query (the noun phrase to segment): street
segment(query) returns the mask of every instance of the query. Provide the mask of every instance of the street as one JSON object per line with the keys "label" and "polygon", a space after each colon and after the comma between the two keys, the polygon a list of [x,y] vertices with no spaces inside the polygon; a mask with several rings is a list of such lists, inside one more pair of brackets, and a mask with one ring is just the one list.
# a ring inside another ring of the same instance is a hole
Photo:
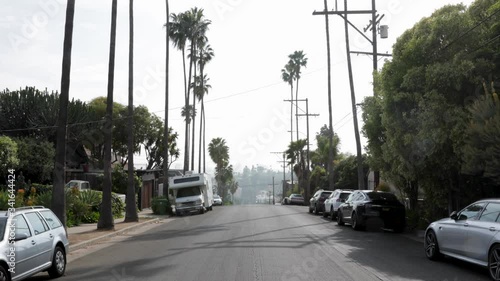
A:
{"label": "street", "polygon": [[[411,239],[404,235],[372,229],[365,231],[355,231],[348,225],[341,227],[331,220],[307,213],[307,207],[294,206],[248,205],[216,207],[212,211],[202,215],[179,217],[136,236],[132,236],[69,263],[66,273],[60,280],[114,280],[121,281],[144,280],[180,280],[184,281],[193,280],[213,281],[228,280],[386,280],[468,280],[490,280],[485,269],[447,258],[436,263],[426,259],[423,250],[423,243]],[[28,280],[47,280],[48,276],[43,274]]]}

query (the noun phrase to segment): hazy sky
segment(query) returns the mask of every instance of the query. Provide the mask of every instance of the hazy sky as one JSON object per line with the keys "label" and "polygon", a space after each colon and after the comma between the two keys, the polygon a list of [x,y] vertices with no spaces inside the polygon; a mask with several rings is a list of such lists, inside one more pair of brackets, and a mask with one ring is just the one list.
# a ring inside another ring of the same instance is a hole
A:
{"label": "hazy sky", "polygon": [[[309,113],[320,115],[309,119],[312,150],[315,143],[314,137],[323,124],[328,124],[326,42],[324,16],[312,16],[313,11],[323,10],[323,0],[203,0],[170,0],[170,13],[179,13],[195,7],[203,8],[206,18],[212,21],[207,37],[216,55],[206,69],[212,88],[206,98],[207,142],[216,137],[224,137],[230,149],[231,163],[237,172],[245,166],[259,165],[280,170],[280,156],[271,153],[285,150],[290,141],[290,103],[282,101],[290,98],[290,87],[281,80],[281,70],[288,61],[288,55],[297,50],[303,50],[309,62],[301,77],[299,88],[299,99],[309,98]],[[41,89],[60,90],[61,68],[66,0],[0,0],[0,88],[16,89],[31,85]],[[107,94],[107,81],[111,0],[78,0],[76,6],[72,61],[70,98],[86,101]],[[152,113],[164,117],[164,108],[165,12],[165,1],[151,0],[135,0],[135,105],[146,105]],[[341,140],[341,151],[356,154],[345,47],[344,22],[339,16],[330,16],[332,60],[333,127]],[[378,48],[380,53],[389,53],[398,36],[421,19],[444,5],[462,3],[468,5],[473,1],[435,0],[377,0],[377,10],[384,15],[381,24],[389,26],[389,39],[379,40]],[[127,105],[128,57],[128,1],[119,0],[114,100]],[[181,53],[171,47],[170,82],[170,125],[180,134],[179,145],[183,149],[184,137],[184,124],[179,112],[184,103]],[[357,103],[372,94],[372,57],[352,55]],[[350,29],[351,50],[371,52],[372,46],[354,30]],[[348,18],[361,30],[369,23],[370,15],[352,15]],[[369,10],[372,4],[369,0],[349,1],[349,10]],[[299,119],[299,136],[304,139],[307,133],[305,116]],[[136,158],[137,167],[146,162],[143,155]],[[182,168],[183,159],[179,159],[172,167]],[[330,9],[335,6],[335,1],[329,0]],[[300,108],[305,112],[305,103],[299,103]],[[343,1],[338,1],[339,9],[343,9]],[[357,111],[362,128],[361,111]],[[378,69],[384,65],[381,58]],[[211,168],[214,164],[208,159]]]}

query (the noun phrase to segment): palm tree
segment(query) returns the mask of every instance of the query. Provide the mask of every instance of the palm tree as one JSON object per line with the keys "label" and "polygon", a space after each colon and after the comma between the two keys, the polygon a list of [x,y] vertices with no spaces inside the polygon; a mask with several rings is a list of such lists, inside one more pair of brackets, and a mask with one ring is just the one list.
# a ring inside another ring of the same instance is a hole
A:
{"label": "palm tree", "polygon": [[234,181],[234,179],[233,179],[229,182],[228,187],[229,185],[229,190],[232,196],[231,197],[231,198],[234,203],[234,194],[237,190],[239,187],[239,186],[238,182]]}
{"label": "palm tree", "polygon": [[215,138],[209,143],[208,147],[209,155],[212,160],[216,165],[216,173],[217,171],[216,178],[217,184],[219,188],[223,186],[222,179],[224,168],[228,166],[229,160],[229,149],[224,139],[220,138]]}
{"label": "palm tree", "polygon": [[289,159],[289,164],[292,165],[297,162],[297,164],[293,166],[293,169],[297,176],[299,181],[299,187],[301,182],[302,183],[304,179],[303,174],[304,176],[305,166],[305,160],[303,156],[304,155],[303,151],[307,144],[307,140],[305,139],[300,139],[298,140],[290,143],[289,148],[285,151],[287,159]]}
{"label": "palm tree", "polygon": [[[290,130],[291,138],[290,142],[293,142],[293,82],[294,78],[293,67],[289,61],[285,66],[285,68],[281,70],[282,74],[282,78],[284,82],[286,82],[290,85],[291,95],[290,104],[291,102],[291,125],[290,123],[291,128]],[[293,164],[292,162],[291,176],[292,190],[293,188]]]}
{"label": "palm tree", "polygon": [[113,0],[112,3],[111,28],[110,43],[109,70],[108,71],[108,88],[107,99],[106,114],[104,132],[105,143],[104,146],[104,174],[102,196],[102,201],[99,220],[97,226],[98,229],[114,229],[114,222],[112,212],[112,202],[111,204],[112,197],[111,158],[112,131],[113,121],[112,115],[113,113],[113,101],[114,79],[115,50],[116,48],[116,33],[117,11],[117,0]]}
{"label": "palm tree", "polygon": [[[201,103],[200,125],[199,144],[199,159],[198,172],[201,173],[201,160],[202,152],[201,154],[202,148],[202,135],[203,131],[201,131],[205,128],[204,121],[204,103],[203,105],[204,96],[209,93],[208,92],[211,87],[212,86],[208,84],[209,77],[208,79],[206,75],[204,75],[202,80],[200,76],[195,77],[193,84],[193,88],[194,88],[193,92],[194,94]],[[194,140],[194,135],[193,138]]]}
{"label": "palm tree", "polygon": [[327,0],[324,0],[325,22],[326,30],[327,52],[328,79],[328,97],[329,119],[329,142],[328,173],[328,177],[329,185],[330,189],[334,190],[333,169],[333,158],[334,154],[333,147],[334,149],[333,140],[333,115],[332,111],[331,82],[331,58],[330,43],[329,20],[329,16],[327,12],[328,11]]}
{"label": "palm tree", "polygon": [[165,25],[166,29],[166,52],[165,71],[166,75],[165,88],[165,112],[164,121],[163,144],[163,174],[163,182],[164,192],[168,192],[168,174],[169,166],[168,162],[169,156],[169,140],[171,136],[169,128],[169,51],[170,43],[169,38],[170,34],[169,13],[169,5],[168,0],[166,0],[166,21],[167,21]]}
{"label": "palm tree", "polygon": [[67,111],[69,100],[70,77],[71,63],[71,57],[73,30],[74,15],[75,9],[75,0],[68,0],[67,5],[65,24],[65,28],[63,48],[62,76],[61,81],[61,92],[59,98],[59,113],[57,121],[57,137],[55,163],[55,167],[53,175],[53,181],[54,185],[51,204],[54,212],[63,224],[66,225],[66,206],[64,190],[65,180],[65,171],[67,120]]}
{"label": "palm tree", "polygon": [[135,180],[134,167],[134,129],[133,88],[133,59],[134,33],[133,0],[130,0],[129,7],[129,79],[128,92],[129,96],[128,113],[128,126],[129,128],[128,135],[128,185],[126,199],[126,207],[125,222],[134,222],[138,221],[138,217],[136,205]]}
{"label": "palm tree", "polygon": [[293,54],[289,55],[289,60],[290,58],[289,64],[291,65],[293,74],[292,77],[296,82],[296,88],[295,86],[296,94],[295,104],[296,106],[296,131],[297,141],[299,138],[298,115],[298,102],[299,82],[300,78],[301,70],[302,67],[306,67],[307,63],[307,58],[305,58],[305,54],[301,51],[295,51]]}
{"label": "palm tree", "polygon": [[[202,152],[201,143],[202,133],[201,129],[203,129],[203,172],[205,172],[206,157],[205,156],[205,120],[205,116],[204,97],[208,92],[208,88],[212,87],[205,87],[204,83],[209,80],[204,78],[202,81],[202,87],[203,89],[207,88],[207,91],[202,95],[201,100],[201,104],[200,127],[200,135],[199,162],[200,162],[199,166],[201,166],[201,150]],[[200,45],[200,56],[198,61],[200,66],[200,76],[205,78],[204,72],[204,68],[207,63],[211,61],[214,56],[214,52],[210,45],[206,44]],[[199,167],[199,171],[201,171],[201,167]]]}

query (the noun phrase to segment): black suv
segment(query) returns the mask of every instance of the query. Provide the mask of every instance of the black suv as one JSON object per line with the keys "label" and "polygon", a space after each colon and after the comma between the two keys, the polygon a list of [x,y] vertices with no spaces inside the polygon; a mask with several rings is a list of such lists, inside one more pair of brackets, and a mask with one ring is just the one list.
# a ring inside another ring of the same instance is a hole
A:
{"label": "black suv", "polygon": [[325,207],[324,203],[327,198],[331,195],[332,191],[320,189],[313,196],[310,200],[309,209],[309,213],[313,213],[317,215],[320,213],[325,211]]}

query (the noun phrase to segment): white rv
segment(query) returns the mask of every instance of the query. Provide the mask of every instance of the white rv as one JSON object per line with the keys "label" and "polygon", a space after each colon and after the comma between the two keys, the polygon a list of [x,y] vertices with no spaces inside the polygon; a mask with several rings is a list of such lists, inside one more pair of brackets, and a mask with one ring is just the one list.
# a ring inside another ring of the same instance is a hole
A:
{"label": "white rv", "polygon": [[181,215],[185,213],[192,213],[194,212],[203,214],[205,211],[212,210],[214,200],[213,197],[213,190],[211,178],[208,174],[189,174],[187,175],[171,177],[169,181],[169,192],[173,197],[175,201],[175,212],[177,215]]}

